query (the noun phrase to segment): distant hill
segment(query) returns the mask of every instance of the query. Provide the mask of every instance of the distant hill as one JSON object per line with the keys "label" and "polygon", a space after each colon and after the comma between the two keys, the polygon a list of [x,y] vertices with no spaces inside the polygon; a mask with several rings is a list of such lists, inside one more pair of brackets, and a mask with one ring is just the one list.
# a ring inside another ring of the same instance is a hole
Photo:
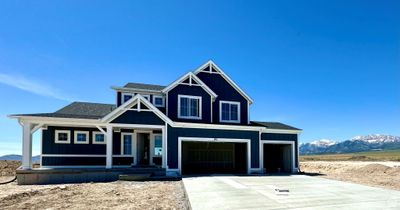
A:
{"label": "distant hill", "polygon": [[[22,156],[20,155],[15,154],[12,154],[8,155],[0,156],[0,160],[7,160],[18,161],[22,161]],[[40,155],[36,155],[38,156],[33,156],[32,158],[32,162],[35,163],[39,163],[40,161]]]}
{"label": "distant hill", "polygon": [[359,152],[385,150],[389,150],[400,149],[400,137],[396,136],[375,134],[376,135],[357,136],[351,139],[340,142],[324,139],[308,143],[304,143],[300,144],[299,150],[301,155],[314,154],[333,154],[350,153]]}

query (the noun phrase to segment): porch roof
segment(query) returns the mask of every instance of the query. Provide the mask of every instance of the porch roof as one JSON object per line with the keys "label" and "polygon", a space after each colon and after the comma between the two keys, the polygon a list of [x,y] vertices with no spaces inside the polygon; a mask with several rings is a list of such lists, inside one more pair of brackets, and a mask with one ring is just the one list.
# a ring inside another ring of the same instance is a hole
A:
{"label": "porch roof", "polygon": [[255,126],[262,126],[268,128],[266,129],[271,129],[288,130],[292,130],[301,131],[302,129],[297,128],[278,122],[270,122],[256,121],[252,121],[251,120],[250,125]]}

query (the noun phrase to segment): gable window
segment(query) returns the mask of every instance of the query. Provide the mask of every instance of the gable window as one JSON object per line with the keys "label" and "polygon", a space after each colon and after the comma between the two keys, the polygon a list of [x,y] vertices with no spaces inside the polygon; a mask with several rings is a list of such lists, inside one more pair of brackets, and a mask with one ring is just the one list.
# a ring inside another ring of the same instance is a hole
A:
{"label": "gable window", "polygon": [[198,96],[178,95],[178,116],[179,118],[188,119],[201,119],[201,108],[202,110],[201,103],[201,98],[202,97]]}
{"label": "gable window", "polygon": [[240,102],[224,101],[220,101],[220,122],[241,123],[240,122]]}
{"label": "gable window", "polygon": [[89,132],[87,131],[75,131],[74,142],[76,144],[88,144],[89,142]]}
{"label": "gable window", "polygon": [[157,156],[162,156],[162,135],[155,135],[154,138],[154,155]]}
{"label": "gable window", "polygon": [[59,143],[68,144],[70,143],[70,131],[66,130],[56,130],[55,133],[55,143]]}
{"label": "gable window", "polygon": [[121,135],[121,155],[132,155],[133,136],[134,135],[126,133]]}
{"label": "gable window", "polygon": [[153,96],[153,104],[157,107],[164,107],[165,105],[165,98],[162,96]]}
{"label": "gable window", "polygon": [[92,135],[92,143],[95,144],[103,144],[107,143],[105,141],[105,137],[103,133],[96,131],[94,131]]}
{"label": "gable window", "polygon": [[121,104],[125,103],[126,102],[132,98],[133,96],[133,94],[129,93],[122,93],[121,98],[122,102],[121,100]]}

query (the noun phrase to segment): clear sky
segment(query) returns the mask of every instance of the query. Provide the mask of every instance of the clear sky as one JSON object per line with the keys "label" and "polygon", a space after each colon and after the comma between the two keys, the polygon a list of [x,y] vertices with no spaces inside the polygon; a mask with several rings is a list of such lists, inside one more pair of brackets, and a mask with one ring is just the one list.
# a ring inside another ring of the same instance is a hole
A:
{"label": "clear sky", "polygon": [[[164,1],[67,1],[1,1],[0,10],[0,154],[21,153],[21,128],[16,120],[7,119],[6,114],[52,112],[73,101],[84,101],[106,103],[115,103],[115,93],[109,86],[122,85],[128,82],[140,82],[167,85],[185,73],[212,59],[256,101],[251,108],[251,120],[279,121],[304,129],[301,141],[306,142],[323,138],[345,140],[354,136],[379,133],[384,134],[400,135],[400,1],[299,1],[200,1],[196,3],[185,1],[176,2]],[[34,154],[39,154],[38,135],[35,135]]]}

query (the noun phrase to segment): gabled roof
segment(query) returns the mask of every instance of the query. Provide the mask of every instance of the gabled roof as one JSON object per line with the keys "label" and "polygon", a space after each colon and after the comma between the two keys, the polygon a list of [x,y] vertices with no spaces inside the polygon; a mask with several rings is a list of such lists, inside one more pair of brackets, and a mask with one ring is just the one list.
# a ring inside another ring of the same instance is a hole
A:
{"label": "gabled roof", "polygon": [[126,83],[128,84],[124,85],[124,88],[143,89],[141,90],[151,90],[160,91],[166,87],[166,86],[152,84],[138,83]]}
{"label": "gabled roof", "polygon": [[228,75],[224,73],[224,71],[220,68],[211,60],[210,60],[204,64],[194,71],[194,74],[198,75],[197,74],[207,67],[210,67],[209,70],[210,73],[214,73],[216,72],[211,72],[213,68],[218,72],[215,73],[219,73],[231,86],[235,89],[245,98],[252,104],[253,103],[253,99],[246,94]]}
{"label": "gabled roof", "polygon": [[173,123],[169,118],[151,103],[149,101],[139,94],[138,94],[133,97],[105,116],[100,120],[103,122],[110,122],[122,114],[126,111],[132,109],[133,106],[137,104],[138,105],[136,109],[138,109],[138,111],[140,111],[140,107],[142,103],[151,111],[163,120],[169,124],[172,125]]}
{"label": "gabled roof", "polygon": [[43,113],[25,114],[21,114],[11,115],[10,117],[26,116],[31,117],[45,117],[64,118],[87,119],[100,119],[102,118],[111,112],[116,108],[116,106],[112,104],[91,103],[85,102],[74,102],[53,113]]}
{"label": "gabled roof", "polygon": [[[217,96],[207,85],[192,72],[188,72],[177,80],[172,83],[168,86],[163,89],[162,92],[166,93],[173,89],[175,87],[180,84],[185,84],[191,86],[199,86],[203,88],[207,93],[211,95],[214,100]],[[185,83],[186,80],[188,80],[188,83]]]}
{"label": "gabled roof", "polygon": [[294,130],[301,131],[301,129],[296,128],[282,123],[276,122],[268,122],[256,121],[252,121],[251,120],[250,125],[255,126],[263,126],[267,128],[267,129],[271,129],[288,130]]}

